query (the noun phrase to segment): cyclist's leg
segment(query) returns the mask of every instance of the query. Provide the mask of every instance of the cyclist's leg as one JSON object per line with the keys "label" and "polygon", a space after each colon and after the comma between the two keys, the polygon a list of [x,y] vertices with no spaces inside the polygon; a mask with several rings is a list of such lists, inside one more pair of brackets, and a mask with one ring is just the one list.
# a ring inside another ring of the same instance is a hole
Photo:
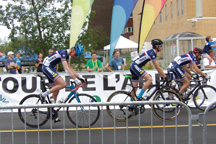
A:
{"label": "cyclist's leg", "polygon": [[60,90],[66,87],[66,83],[60,75],[55,81],[55,83],[51,88],[49,91],[51,93],[53,93],[53,98],[55,102],[56,102],[59,91]]}
{"label": "cyclist's leg", "polygon": [[42,94],[43,97],[47,96],[50,93],[56,93],[53,96],[54,100],[56,101],[58,95],[58,91],[64,88],[65,86],[66,88],[66,83],[63,79],[57,72],[53,70],[53,68],[46,66],[42,66],[42,68],[43,72],[48,79],[51,86],[51,88],[52,89],[48,90]]}
{"label": "cyclist's leg", "polygon": [[176,64],[174,68],[173,69],[174,73],[180,78],[183,83],[183,84],[179,91],[179,93],[182,97],[182,93],[189,87],[190,83],[186,75],[188,75],[186,73],[182,68],[182,67]]}
{"label": "cyclist's leg", "polygon": [[144,93],[148,87],[149,87],[152,82],[152,79],[150,75],[145,71],[137,65],[135,64],[131,64],[130,69],[131,72],[133,76],[132,77],[132,81],[135,86],[136,82],[137,84],[140,76],[141,77],[145,79],[146,81],[142,88],[142,91],[141,89],[139,96],[138,94],[138,98],[141,98]]}

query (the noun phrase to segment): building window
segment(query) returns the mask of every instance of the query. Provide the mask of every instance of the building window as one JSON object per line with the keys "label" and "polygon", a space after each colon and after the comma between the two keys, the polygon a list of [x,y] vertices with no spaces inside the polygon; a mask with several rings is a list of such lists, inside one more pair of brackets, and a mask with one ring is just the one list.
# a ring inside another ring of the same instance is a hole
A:
{"label": "building window", "polygon": [[133,27],[127,27],[123,30],[122,34],[129,33],[129,32],[133,32]]}
{"label": "building window", "polygon": [[182,15],[184,15],[184,11],[183,4],[183,0],[181,0],[181,9]]}
{"label": "building window", "polygon": [[172,2],[170,3],[171,7],[171,17],[173,20],[173,3]]}
{"label": "building window", "polygon": [[179,16],[179,0],[177,0],[177,16]]}
{"label": "building window", "polygon": [[162,22],[162,12],[160,12],[160,22]]}
{"label": "building window", "polygon": [[167,11],[167,5],[165,5],[165,16],[166,20],[168,20]]}

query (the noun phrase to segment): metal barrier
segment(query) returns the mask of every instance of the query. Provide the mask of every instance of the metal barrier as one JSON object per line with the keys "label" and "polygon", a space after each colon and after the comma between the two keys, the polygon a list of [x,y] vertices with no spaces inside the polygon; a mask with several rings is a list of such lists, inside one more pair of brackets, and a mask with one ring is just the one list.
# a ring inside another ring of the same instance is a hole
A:
{"label": "metal barrier", "polygon": [[[198,122],[200,120],[200,116],[202,116],[203,120],[203,142],[202,140],[203,144],[207,144],[207,115],[209,112],[209,111],[211,108],[216,106],[216,101],[215,101],[211,103],[210,103],[206,109],[205,109],[204,113],[202,113],[198,114]],[[202,125],[201,122],[200,125]]]}
{"label": "metal barrier", "polygon": [[[9,131],[6,122],[7,121],[1,122],[2,118],[0,120],[0,143],[13,143],[11,144],[20,143],[32,143],[30,144],[36,143],[40,144],[41,143],[74,143],[78,144],[79,143],[99,143],[103,144],[110,143],[140,143],[161,143],[166,144],[172,141],[174,141],[170,143],[186,143],[191,144],[193,143],[192,136],[192,116],[191,111],[188,106],[183,103],[175,101],[137,101],[139,102],[116,103],[101,103],[75,104],[54,104],[32,105],[24,105],[4,106],[0,106],[0,110],[7,109],[11,110],[10,116],[11,120],[11,127]],[[182,142],[178,142],[179,138],[178,137],[178,122],[181,121],[180,118],[176,118],[173,122],[169,122],[174,125],[167,125],[168,122],[159,120],[154,118],[151,108],[147,109],[143,117],[140,113],[135,119],[126,120],[126,122],[118,122],[112,119],[107,115],[106,116],[105,106],[111,105],[115,106],[120,105],[131,105],[131,104],[135,105],[170,104],[175,104],[182,105],[186,111],[188,116],[188,120],[186,128],[188,128],[187,132],[184,130],[183,134],[187,134],[185,135],[186,141]],[[16,109],[23,108],[50,108],[53,107],[64,107],[59,118],[62,119],[62,122],[54,126],[53,125],[52,120],[50,120],[49,125],[45,125],[41,127],[34,128],[30,128],[21,122],[17,115]],[[71,125],[71,123],[66,120],[66,107],[74,107],[76,108],[81,106],[100,106],[101,110],[100,118],[96,124],[88,128],[78,128],[78,126]],[[4,115],[8,117],[8,113],[4,113],[0,117]],[[8,134],[11,134],[11,138],[8,137]],[[7,138],[5,134],[5,133],[7,133]],[[138,121],[138,126],[136,125]],[[159,125],[154,125],[156,123]],[[34,134],[37,133],[37,136]]]}

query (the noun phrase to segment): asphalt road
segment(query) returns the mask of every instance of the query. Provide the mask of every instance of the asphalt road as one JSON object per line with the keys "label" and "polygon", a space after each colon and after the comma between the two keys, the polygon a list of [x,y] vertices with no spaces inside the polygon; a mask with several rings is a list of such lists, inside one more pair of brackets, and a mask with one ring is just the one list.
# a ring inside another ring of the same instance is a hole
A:
{"label": "asphalt road", "polygon": [[[5,113],[0,113],[0,144],[26,144],[24,143],[33,144],[64,144],[62,143],[71,144],[112,144],[116,143],[117,144],[140,144],[151,144],[149,143],[158,144],[173,144],[176,142],[179,144],[183,144],[188,143],[188,116],[186,112],[187,111],[183,111],[177,121],[165,122],[158,119],[153,115],[151,120],[151,110],[149,109],[144,113],[140,115],[140,127],[139,124],[139,117],[138,115],[134,117],[127,122],[116,122],[107,115],[106,111],[101,112],[100,118],[96,124],[90,128],[82,129],[77,129],[65,116],[65,126],[62,121],[55,124],[50,120],[43,126],[39,129],[40,130],[27,127],[21,122],[17,114]],[[216,122],[216,110],[208,113],[208,129],[207,133],[208,137],[208,144],[214,144],[216,139],[215,135],[216,129],[215,130]],[[192,128],[193,136],[193,144],[202,144],[203,127],[198,125],[197,121],[193,121],[193,130]],[[193,116],[201,111],[196,110],[192,110]],[[58,118],[63,119],[61,111]],[[12,117],[13,119],[13,126],[12,123]]]}

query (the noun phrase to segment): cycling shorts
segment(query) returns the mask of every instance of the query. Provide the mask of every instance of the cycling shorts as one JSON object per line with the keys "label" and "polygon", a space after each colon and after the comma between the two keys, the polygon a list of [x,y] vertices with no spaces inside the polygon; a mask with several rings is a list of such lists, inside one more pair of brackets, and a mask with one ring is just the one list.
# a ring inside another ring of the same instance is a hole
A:
{"label": "cycling shorts", "polygon": [[49,81],[49,84],[52,84],[50,85],[54,84],[56,79],[60,76],[55,70],[55,68],[51,68],[53,67],[43,65],[42,68],[42,72],[43,70],[44,76],[45,74]]}
{"label": "cycling shorts", "polygon": [[141,68],[135,63],[133,63],[135,62],[131,63],[130,67],[130,71],[132,75],[132,81],[139,81],[139,77],[142,77],[147,74],[147,72]]}
{"label": "cycling shorts", "polygon": [[[170,76],[170,79],[176,79],[177,77],[181,79],[187,78],[186,77],[185,73],[187,73],[181,68],[183,67],[179,66],[175,61],[171,63],[170,63],[168,67],[167,71]],[[175,75],[170,74],[172,73]]]}

